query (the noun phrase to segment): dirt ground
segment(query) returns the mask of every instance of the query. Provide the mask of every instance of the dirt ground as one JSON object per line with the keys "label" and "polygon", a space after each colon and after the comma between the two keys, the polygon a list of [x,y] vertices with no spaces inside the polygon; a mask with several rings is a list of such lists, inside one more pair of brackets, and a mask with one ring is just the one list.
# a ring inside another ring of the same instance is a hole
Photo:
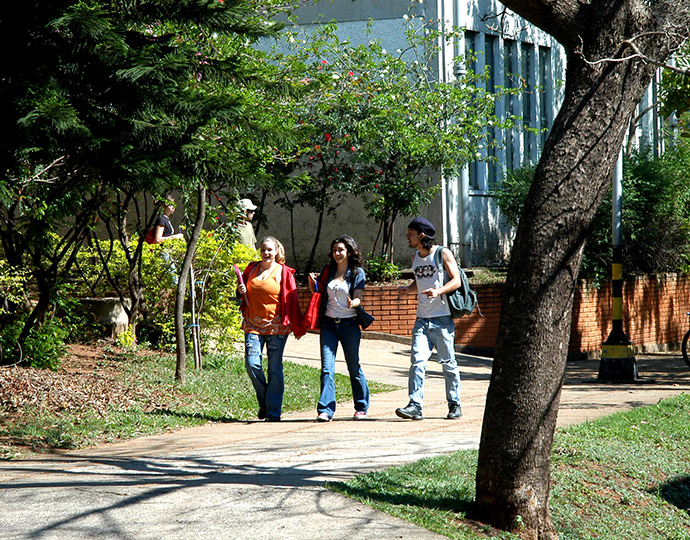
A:
{"label": "dirt ground", "polygon": [[89,344],[72,344],[67,346],[67,355],[62,359],[60,368],[54,372],[49,370],[6,366],[0,367],[0,431],[10,434],[0,435],[0,445],[24,446],[29,445],[30,441],[21,441],[11,435],[13,425],[20,423],[27,414],[51,414],[59,416],[66,413],[94,412],[102,416],[111,408],[126,410],[137,404],[151,410],[162,406],[162,396],[152,394],[140,385],[122,383],[121,375],[136,356],[119,354],[117,348],[105,342]]}

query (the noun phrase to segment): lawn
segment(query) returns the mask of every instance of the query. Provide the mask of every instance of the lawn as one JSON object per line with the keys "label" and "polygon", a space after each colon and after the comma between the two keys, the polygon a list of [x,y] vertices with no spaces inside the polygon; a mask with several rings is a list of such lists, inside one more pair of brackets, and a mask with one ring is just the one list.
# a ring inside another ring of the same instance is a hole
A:
{"label": "lawn", "polygon": [[[243,355],[204,355],[204,370],[194,370],[188,361],[186,383],[178,386],[174,381],[176,356],[143,349],[125,350],[106,343],[72,345],[58,372],[25,368],[0,368],[0,459],[24,458],[28,453],[78,448],[169,431],[208,423],[255,420],[258,409],[255,394],[245,369]],[[320,389],[320,373],[317,369],[285,361],[284,365],[285,389],[283,413],[313,409],[315,416]],[[351,400],[352,393],[348,377],[336,373],[336,391],[341,400]],[[370,382],[371,392],[387,391],[393,387]]]}
{"label": "lawn", "polygon": [[[601,539],[620,540],[690,540],[690,395],[683,394],[662,401],[653,406],[636,409],[557,431],[552,456],[551,512],[560,538],[566,540]],[[332,483],[331,488],[383,511],[454,539],[517,538],[472,521],[472,507],[477,456],[477,451],[460,451],[450,455],[426,459],[410,464],[360,476],[346,483]]]}

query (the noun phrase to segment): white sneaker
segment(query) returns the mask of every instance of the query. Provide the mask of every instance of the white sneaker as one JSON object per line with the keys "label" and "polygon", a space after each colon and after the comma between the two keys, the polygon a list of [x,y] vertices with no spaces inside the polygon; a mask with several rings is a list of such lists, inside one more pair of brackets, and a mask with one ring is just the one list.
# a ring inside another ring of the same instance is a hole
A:
{"label": "white sneaker", "polygon": [[317,417],[317,421],[320,422],[330,422],[332,419],[328,414],[324,412],[325,413],[320,413]]}

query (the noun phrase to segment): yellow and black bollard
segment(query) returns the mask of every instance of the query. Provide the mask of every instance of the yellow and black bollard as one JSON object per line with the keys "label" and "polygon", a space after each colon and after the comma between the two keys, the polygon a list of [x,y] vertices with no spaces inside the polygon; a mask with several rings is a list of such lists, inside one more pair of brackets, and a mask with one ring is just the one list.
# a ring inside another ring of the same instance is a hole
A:
{"label": "yellow and black bollard", "polygon": [[623,329],[623,303],[622,294],[623,284],[622,261],[622,246],[618,245],[613,247],[612,284],[612,290],[613,326],[610,334],[602,346],[602,355],[599,368],[598,381],[634,381],[638,379],[638,374],[633,342],[628,338]]}
{"label": "yellow and black bollard", "polygon": [[612,185],[612,292],[613,324],[611,333],[602,346],[602,355],[600,363],[598,377],[598,381],[638,381],[637,365],[634,353],[634,346],[623,330],[623,297],[622,242],[622,203],[623,155],[622,148],[613,172]]}

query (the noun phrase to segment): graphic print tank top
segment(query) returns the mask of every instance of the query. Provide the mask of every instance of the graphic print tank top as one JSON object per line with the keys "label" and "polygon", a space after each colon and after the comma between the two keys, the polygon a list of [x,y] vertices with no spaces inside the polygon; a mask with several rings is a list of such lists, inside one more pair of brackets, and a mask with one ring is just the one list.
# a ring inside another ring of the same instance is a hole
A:
{"label": "graphic print tank top", "polygon": [[450,316],[450,311],[444,294],[431,299],[421,293],[421,291],[431,288],[438,288],[442,286],[444,282],[444,278],[443,271],[437,267],[434,260],[436,251],[440,247],[436,246],[427,257],[420,257],[419,251],[416,252],[413,264],[413,270],[417,286],[418,298],[417,317],[422,318],[429,318],[445,316]]}

